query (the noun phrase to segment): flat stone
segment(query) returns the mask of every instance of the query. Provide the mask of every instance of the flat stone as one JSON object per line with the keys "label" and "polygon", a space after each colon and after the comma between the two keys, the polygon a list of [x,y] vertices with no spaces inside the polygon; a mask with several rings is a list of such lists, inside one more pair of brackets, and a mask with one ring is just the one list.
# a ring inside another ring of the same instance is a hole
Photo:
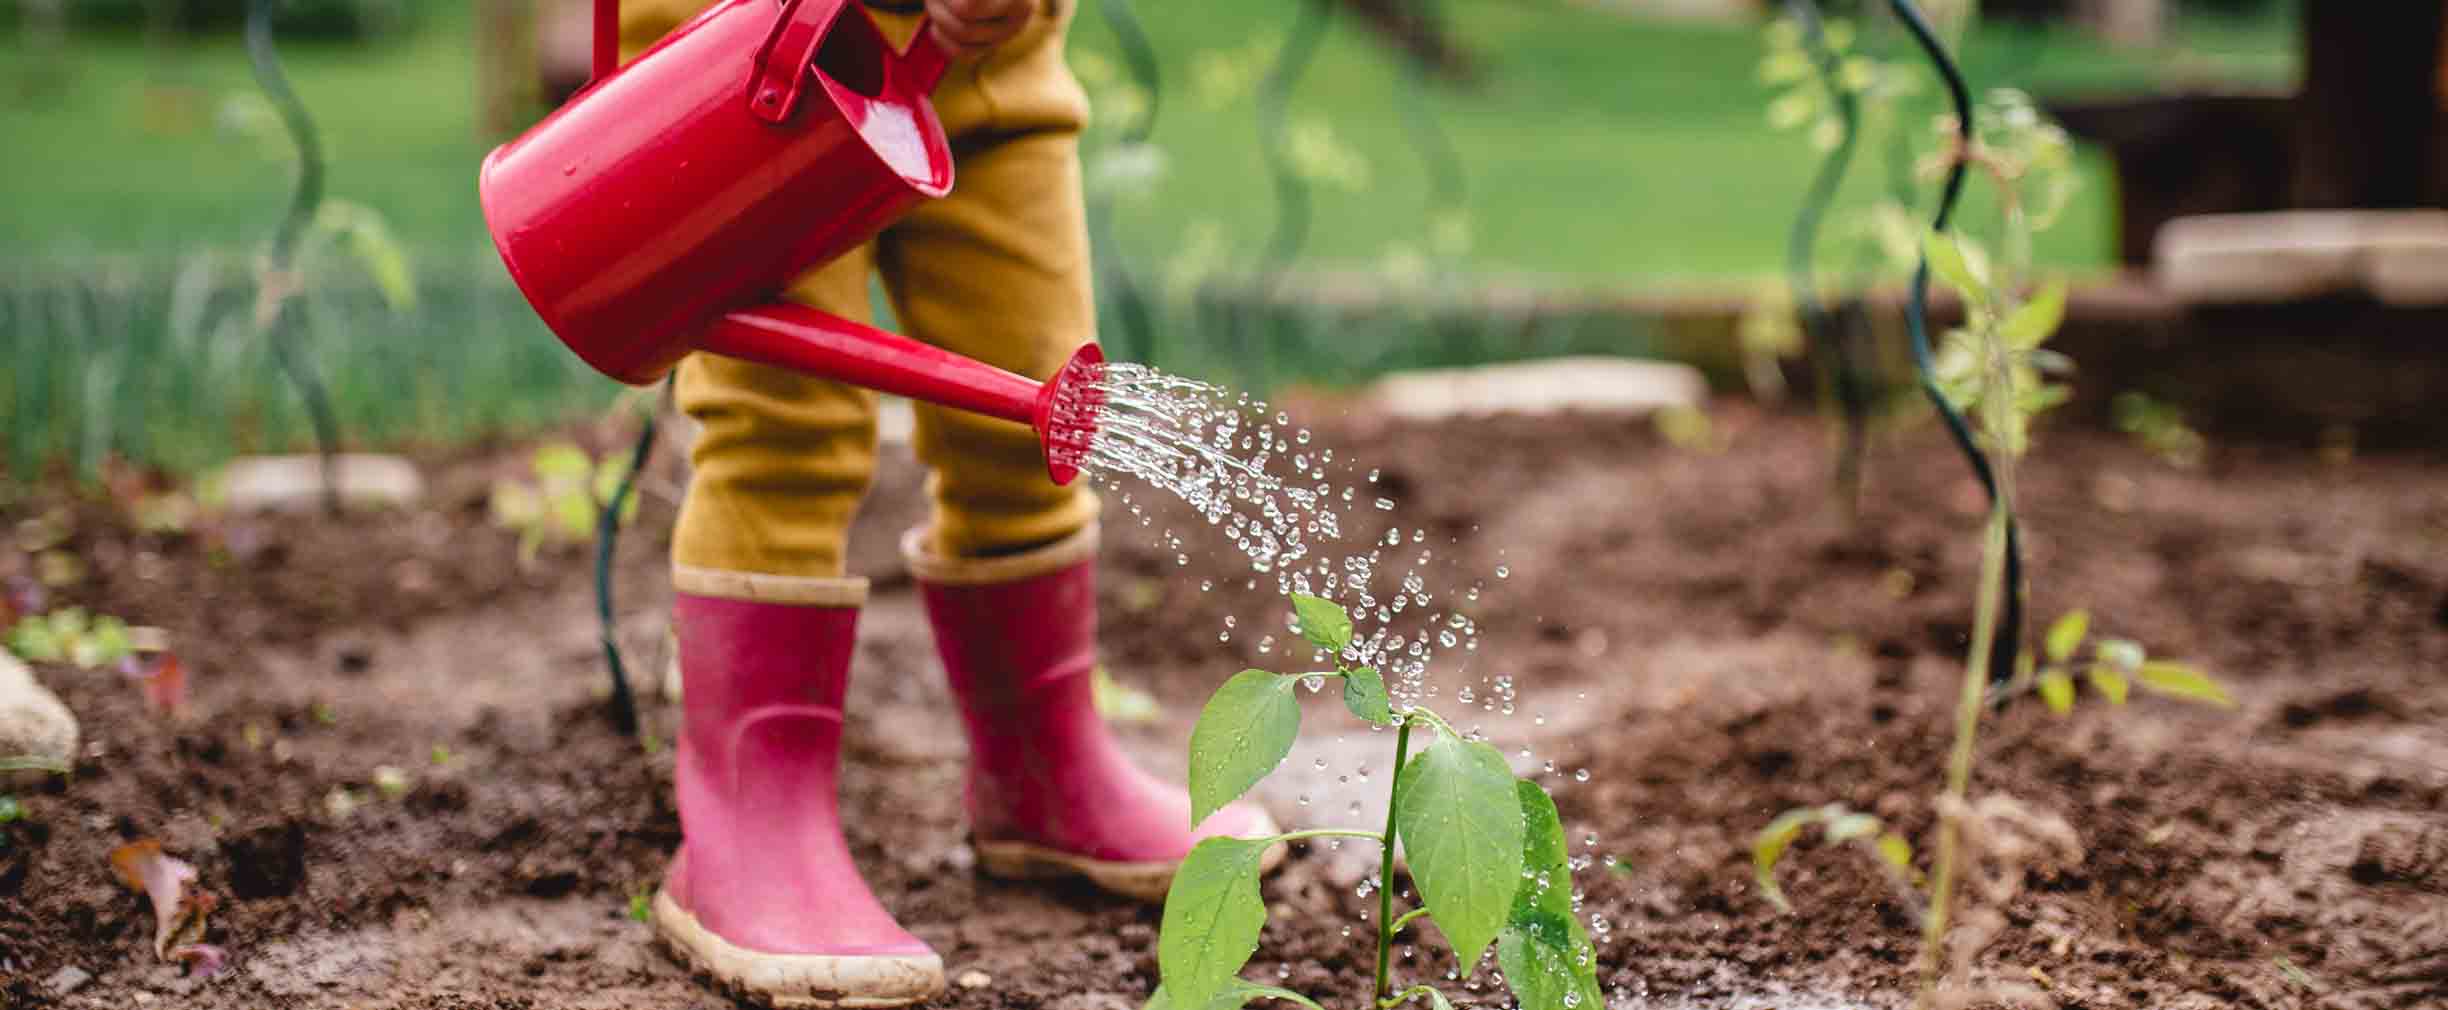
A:
{"label": "flat stone", "polygon": [[2356,211],[2338,210],[2216,215],[2179,219],[2164,226],[2154,245],[2158,285],[2179,301],[2194,304],[2269,304],[2363,292],[2392,305],[2416,306],[2448,303],[2448,210]]}
{"label": "flat stone", "polygon": [[73,766],[78,745],[80,727],[72,712],[55,695],[36,680],[30,668],[6,651],[0,651],[0,758],[33,758],[59,765]]}
{"label": "flat stone", "polygon": [[1575,357],[1464,368],[1397,373],[1370,386],[1366,397],[1380,409],[1393,416],[1422,420],[1510,413],[1537,415],[1576,411],[1643,415],[1664,409],[1699,407],[1709,394],[1706,380],[1697,369],[1680,363],[1605,357]]}
{"label": "flat stone", "polygon": [[73,965],[67,965],[52,974],[45,983],[47,988],[56,995],[69,995],[81,989],[93,979],[93,974]]}
{"label": "flat stone", "polygon": [[2199,216],[2176,219],[2163,227],[2153,242],[2157,284],[2180,301],[2193,304],[2273,304],[2351,292],[2361,287],[2357,264],[2363,241],[2363,221],[2357,212],[2307,211]]}
{"label": "flat stone", "polygon": [[2394,212],[2373,222],[2361,269],[2364,286],[2375,298],[2392,305],[2412,307],[2448,304],[2448,212],[2434,211]]}
{"label": "flat stone", "polygon": [[[245,457],[228,464],[213,478],[222,504],[234,511],[303,511],[321,508],[324,494],[320,459],[312,455]],[[351,506],[403,506],[417,501],[424,492],[424,481],[412,462],[390,455],[342,454],[335,460],[335,479],[342,502]]]}

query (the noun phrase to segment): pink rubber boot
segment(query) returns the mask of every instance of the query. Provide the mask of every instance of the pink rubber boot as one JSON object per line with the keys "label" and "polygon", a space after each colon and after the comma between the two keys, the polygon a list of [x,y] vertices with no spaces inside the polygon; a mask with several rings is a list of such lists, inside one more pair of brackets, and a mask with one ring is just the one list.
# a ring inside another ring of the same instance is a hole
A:
{"label": "pink rubber boot", "polygon": [[865,580],[791,578],[683,568],[676,570],[675,628],[684,685],[684,723],[677,750],[676,791],[684,841],[655,900],[653,921],[661,938],[693,969],[740,998],[771,1007],[901,1007],[928,998],[945,988],[940,957],[896,923],[861,879],[842,835],[837,798],[842,709]]}
{"label": "pink rubber boot", "polygon": [[[907,534],[902,547],[916,575],[953,693],[959,703],[971,750],[966,799],[980,865],[989,874],[1012,878],[1081,876],[1111,893],[1161,902],[1181,861],[1198,841],[1209,836],[1260,837],[1278,832],[1272,820],[1254,804],[1234,803],[1193,828],[1187,790],[1144,774],[1120,749],[1095,709],[1092,674],[1096,664],[1095,528],[1024,555],[970,561],[933,555],[922,530]],[[1281,846],[1267,854],[1269,869],[1283,857]]]}

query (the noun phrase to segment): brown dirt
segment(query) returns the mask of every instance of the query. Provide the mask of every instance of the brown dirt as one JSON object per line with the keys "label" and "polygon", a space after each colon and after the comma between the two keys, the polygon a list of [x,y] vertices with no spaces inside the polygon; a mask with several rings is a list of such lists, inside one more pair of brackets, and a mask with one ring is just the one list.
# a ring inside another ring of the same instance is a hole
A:
{"label": "brown dirt", "polygon": [[[69,598],[171,630],[197,681],[189,717],[160,722],[115,674],[41,670],[83,719],[90,745],[69,780],[16,780],[26,816],[0,831],[0,1006],[657,1008],[712,1004],[625,914],[677,840],[666,750],[616,736],[603,719],[584,555],[562,550],[525,567],[482,511],[484,487],[515,456],[480,452],[430,460],[435,494],[416,512],[339,520],[255,520],[173,537],[132,534],[107,502],[75,501],[75,549],[94,572]],[[1440,701],[1499,672],[1520,680],[1520,715],[1473,714],[1500,741],[1549,762],[1576,851],[1619,858],[1621,872],[1584,871],[1585,911],[1603,920],[1602,974],[1618,1006],[1895,1006],[1908,1000],[1915,933],[1881,877],[1852,855],[1802,845],[1784,875],[1800,914],[1779,917],[1752,891],[1747,840],[1784,808],[1839,799],[1927,837],[1975,560],[1977,497],[1929,430],[1898,433],[1882,446],[1861,522],[1849,530],[1828,506],[1823,432],[1813,421],[1720,410],[1721,452],[1672,449],[1640,421],[1567,417],[1406,428],[1315,401],[1300,409],[1344,459],[1365,461],[1458,573],[1512,569],[1477,605],[1485,637],[1468,673],[1443,675]],[[2110,436],[2060,431],[2042,445],[2025,483],[2036,613],[2090,606],[2101,629],[2211,667],[2242,701],[2232,712],[2150,700],[2058,718],[2027,703],[1989,721],[1977,786],[2064,816],[2081,833],[2082,860],[2031,869],[1979,974],[2038,983],[2065,1007],[2397,1007],[2448,1004],[2448,471],[2437,456],[2323,460],[2307,452],[2219,446],[2204,470],[2179,471]],[[968,980],[943,1002],[972,1010],[1128,1010],[1152,987],[1155,912],[1081,890],[996,883],[973,874],[956,798],[962,748],[889,535],[919,512],[914,478],[897,467],[862,520],[857,564],[880,580],[865,630],[845,791],[853,848],[885,902]],[[1215,592],[1125,527],[1108,538],[1107,658],[1165,704],[1163,719],[1127,732],[1152,764],[1177,770],[1185,728],[1207,688],[1258,657],[1246,634],[1218,643],[1224,615],[1268,621],[1281,606],[1210,558]],[[1277,912],[1252,971],[1347,1005],[1366,977],[1350,853],[1307,852],[1268,885]],[[148,834],[193,863],[224,900],[212,937],[234,953],[231,973],[197,985],[149,956],[150,913],[109,878],[109,849]],[[620,566],[625,639],[655,666],[668,501],[651,500]],[[1310,753],[1345,767],[1383,739],[1327,733],[1298,754],[1264,796],[1289,820],[1342,821],[1347,798],[1311,772]],[[404,770],[412,786],[395,798],[373,786],[378,765]],[[1403,963],[1425,978],[1448,968],[1422,943]],[[66,967],[93,977],[65,996],[48,985]],[[0,507],[12,524],[55,501]],[[650,728],[667,733],[668,707],[650,702]]]}

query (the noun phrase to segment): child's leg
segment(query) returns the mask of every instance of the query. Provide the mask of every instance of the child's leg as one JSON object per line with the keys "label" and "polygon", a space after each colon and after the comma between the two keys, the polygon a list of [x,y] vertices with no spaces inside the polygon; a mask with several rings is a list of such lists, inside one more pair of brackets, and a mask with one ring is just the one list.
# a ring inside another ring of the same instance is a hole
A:
{"label": "child's leg", "polygon": [[[815,577],[840,576],[848,527],[869,485],[875,463],[875,395],[865,389],[733,359],[697,353],[680,367],[677,392],[679,406],[703,426],[692,452],[692,476],[674,537],[673,562],[685,568]],[[798,280],[789,291],[791,299],[853,320],[866,321],[872,254],[864,248]]]}
{"label": "child's leg", "polygon": [[[1073,2],[1054,0],[1031,28],[981,61],[956,64],[934,97],[958,158],[954,190],[947,198],[923,203],[879,240],[877,256],[902,326],[913,337],[1032,378],[1048,378],[1096,331],[1077,142],[1087,115],[1086,98],[1062,60],[1062,37]],[[915,449],[931,472],[934,548],[956,558],[1015,553],[1061,540],[1085,529],[1096,515],[1095,498],[1082,486],[1059,487],[1050,482],[1038,442],[1027,426],[921,404],[916,410]],[[907,37],[906,19],[883,19],[896,42]]]}
{"label": "child's leg", "polygon": [[[917,410],[916,449],[932,470],[933,522],[904,542],[971,745],[966,801],[981,868],[1002,876],[1081,875],[1114,892],[1160,901],[1179,863],[1202,836],[1270,834],[1273,823],[1257,808],[1238,803],[1193,827],[1186,791],[1140,772],[1107,730],[1095,708],[1092,672],[1096,667],[1095,500],[1084,488],[1051,484],[1037,440],[1026,426],[923,406]],[[878,241],[878,260],[904,326],[917,338],[1037,379],[1051,375],[1094,331],[1090,262],[1076,145],[1086,102],[1060,57],[1064,17],[1041,15],[1028,31],[979,64],[959,66],[935,97],[959,158],[953,194],[920,207]]]}

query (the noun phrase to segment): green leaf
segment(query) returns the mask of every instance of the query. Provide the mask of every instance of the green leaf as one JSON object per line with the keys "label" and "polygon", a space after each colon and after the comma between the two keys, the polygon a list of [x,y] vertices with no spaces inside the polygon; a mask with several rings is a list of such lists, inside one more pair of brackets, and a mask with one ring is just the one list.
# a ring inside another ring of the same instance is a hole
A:
{"label": "green leaf", "polygon": [[413,270],[403,246],[396,240],[382,215],[368,207],[342,200],[326,200],[316,215],[316,226],[344,239],[351,253],[374,281],[388,306],[397,312],[415,308],[417,296]]}
{"label": "green leaf", "polygon": [[1835,845],[1870,837],[1881,828],[1881,820],[1874,815],[1856,812],[1840,814],[1828,820],[1824,828],[1824,838],[1827,843]]}
{"label": "green leaf", "polygon": [[2137,673],[2145,661],[2147,655],[2139,644],[2129,640],[2112,638],[2101,641],[2095,649],[2095,655],[2102,664],[2118,672],[2130,675]]}
{"label": "green leaf", "polygon": [[1177,872],[1166,899],[1161,920],[1158,955],[1162,984],[1178,1005],[1206,1007],[1218,994],[1224,993],[1255,951],[1267,914],[1258,886],[1263,856],[1274,840],[1210,837],[1195,847]]}
{"label": "green leaf", "polygon": [[1437,740],[1411,759],[1395,788],[1396,821],[1410,869],[1434,921],[1452,946],[1460,964],[1474,965],[1504,924],[1521,881],[1525,825],[1512,776],[1501,754],[1487,743],[1461,741],[1439,733]]}
{"label": "green leaf", "polygon": [[2126,675],[2103,664],[2095,664],[2087,672],[2088,681],[2113,705],[2122,705],[2126,702],[2130,688],[2130,682]]}
{"label": "green leaf", "polygon": [[1756,836],[1753,847],[1755,878],[1763,897],[1781,912],[1792,913],[1792,907],[1775,880],[1774,871],[1785,850],[1798,838],[1804,827],[1824,816],[1820,808],[1798,808],[1779,815]]}
{"label": "green leaf", "polygon": [[2001,324],[2000,335],[2014,349],[2027,351],[2038,347],[2057,331],[2064,318],[2068,290],[2066,282],[2061,278],[2051,280],[2030,299],[2021,305]]}
{"label": "green leaf", "polygon": [[1535,783],[1521,779],[1515,786],[1524,821],[1523,874],[1531,879],[1518,887],[1507,922],[1497,938],[1497,955],[1506,982],[1523,1010],[1566,1010],[1568,1001],[1575,1010],[1598,1010],[1604,1006],[1595,974],[1595,952],[1570,904],[1571,878],[1567,846],[1559,816],[1551,798]]}
{"label": "green leaf", "polygon": [[1393,719],[1389,696],[1382,677],[1374,667],[1361,666],[1343,672],[1343,697],[1348,709],[1360,718],[1376,725],[1392,725]]}
{"label": "green leaf", "polygon": [[1909,870],[1913,854],[1912,845],[1899,834],[1888,832],[1879,836],[1875,843],[1876,852],[1882,860],[1899,871]]}
{"label": "green leaf", "polygon": [[1344,608],[1328,600],[1310,595],[1295,593],[1291,597],[1302,636],[1317,647],[1337,656],[1349,644],[1353,633],[1353,624]]}
{"label": "green leaf", "polygon": [[2167,661],[2148,661],[2140,665],[2135,677],[2142,686],[2161,694],[2233,708],[2235,701],[2223,686],[2195,667],[2185,664]]}
{"label": "green leaf", "polygon": [[1964,246],[1955,238],[1945,233],[1931,232],[1924,238],[1923,249],[1927,264],[1938,278],[1961,293],[1969,302],[1986,301],[1988,290],[1986,280],[1977,272]]}
{"label": "green leaf", "polygon": [[[1295,1003],[1312,1010],[1324,1010],[1319,1004],[1305,995],[1281,987],[1259,985],[1235,977],[1208,1003],[1207,1010],[1239,1010],[1255,999],[1276,999]],[[1160,984],[1145,1005],[1145,1010],[1172,1010],[1173,1004],[1166,988]]]}
{"label": "green leaf", "polygon": [[[1539,786],[1530,780],[1515,780],[1513,791],[1523,819],[1522,870],[1532,883],[1518,887],[1512,901],[1511,921],[1518,921],[1542,911],[1569,918],[1573,912],[1570,899],[1571,882],[1568,848],[1560,817],[1551,797]],[[1544,876],[1546,886],[1535,886],[1538,879]]]}
{"label": "green leaf", "polygon": [[1188,787],[1192,801],[1192,825],[1197,824],[1247,791],[1284,760],[1296,740],[1302,715],[1292,679],[1264,670],[1245,670],[1224,683],[1202,709],[1190,740]]}
{"label": "green leaf", "polygon": [[549,480],[565,480],[573,484],[583,484],[593,467],[592,459],[581,449],[569,443],[550,443],[538,448],[533,456],[532,468],[539,477]]}
{"label": "green leaf", "polygon": [[2064,715],[2071,712],[2074,702],[2074,685],[2070,676],[2060,670],[2053,668],[2039,676],[2037,683],[2038,692],[2049,708],[2057,714]]}
{"label": "green leaf", "polygon": [[2053,663],[2065,663],[2071,658],[2088,633],[2090,620],[2087,610],[2077,609],[2064,615],[2049,628],[2045,636],[2044,645],[2047,658]]}

